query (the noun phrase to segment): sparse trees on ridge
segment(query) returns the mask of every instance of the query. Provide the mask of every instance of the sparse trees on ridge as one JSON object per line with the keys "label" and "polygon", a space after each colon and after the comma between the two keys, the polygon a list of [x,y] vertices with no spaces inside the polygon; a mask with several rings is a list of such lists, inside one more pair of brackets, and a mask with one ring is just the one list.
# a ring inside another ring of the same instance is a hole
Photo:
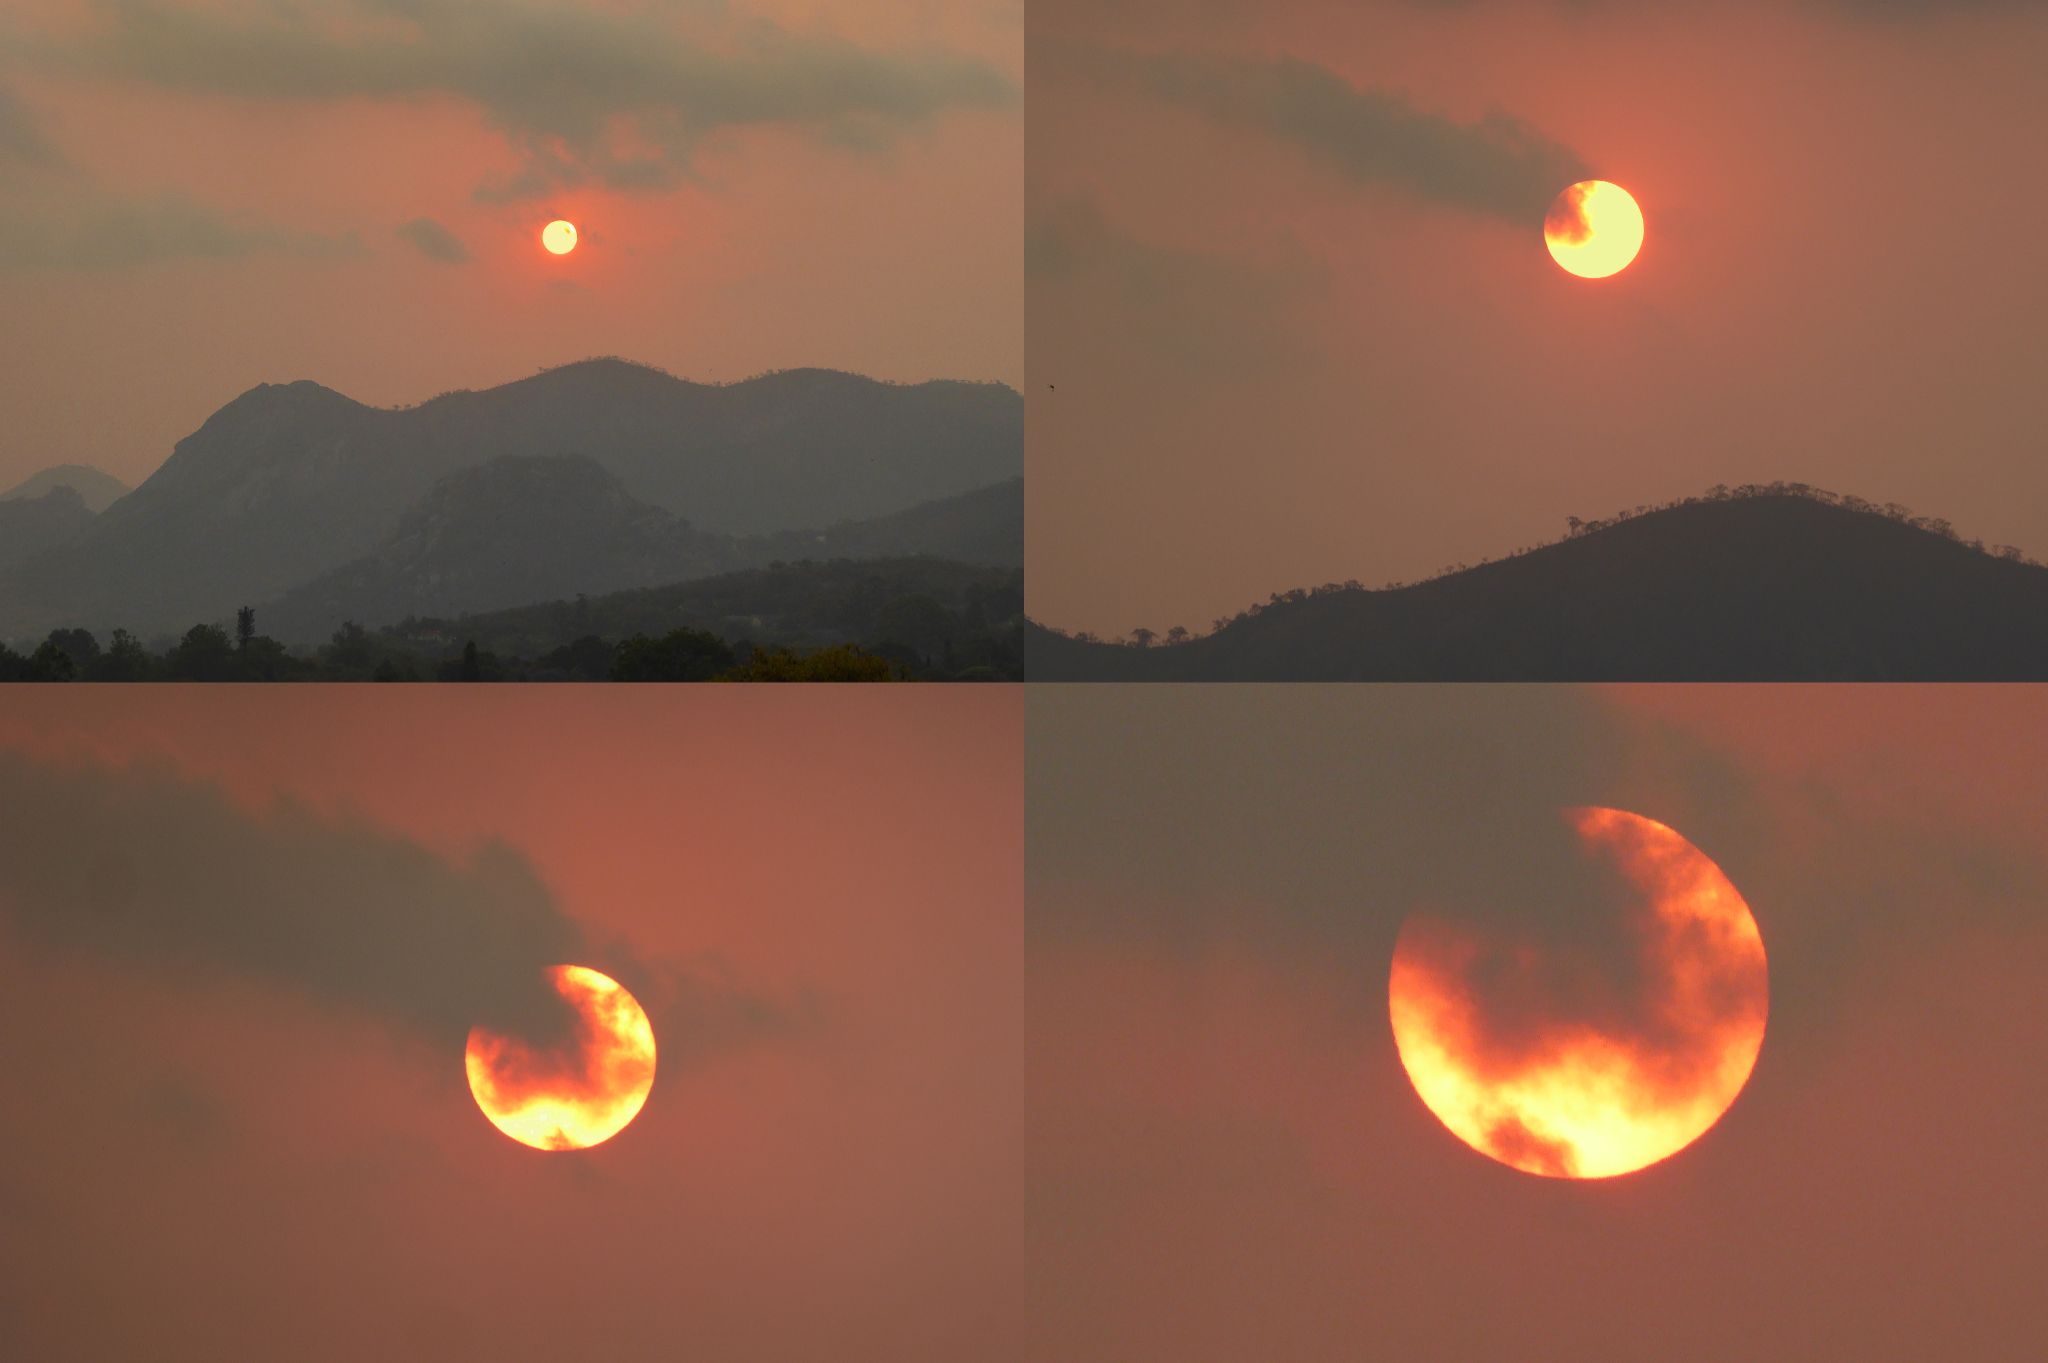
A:
{"label": "sparse trees on ridge", "polygon": [[[1879,516],[2006,562],[2048,567],[2013,545],[1988,545],[1981,539],[1964,540],[1946,518],[1920,516],[1895,501],[1880,506],[1850,494],[1840,494],[1799,481],[1777,481],[1765,484],[1713,485],[1702,494],[1631,507],[1605,519],[1586,520],[1576,516],[1566,516],[1566,533],[1560,540],[1518,548],[1498,558],[1483,558],[1475,564],[1456,563],[1417,581],[1388,580],[1377,591],[1396,591],[1512,559],[1603,531],[1631,520],[1693,505],[1791,496],[1859,514]],[[1341,592],[1370,590],[1356,580],[1270,593],[1268,599],[1228,617],[1218,617],[1205,633],[1191,633],[1179,625],[1168,631],[1163,644],[1176,647],[1216,635],[1231,626],[1246,622],[1273,608]],[[1125,647],[1148,648],[1158,636],[1148,628],[1138,627],[1125,636],[1107,642]],[[1082,643],[1106,642],[1089,631],[1070,632],[1055,625],[1042,625],[1048,633]]]}

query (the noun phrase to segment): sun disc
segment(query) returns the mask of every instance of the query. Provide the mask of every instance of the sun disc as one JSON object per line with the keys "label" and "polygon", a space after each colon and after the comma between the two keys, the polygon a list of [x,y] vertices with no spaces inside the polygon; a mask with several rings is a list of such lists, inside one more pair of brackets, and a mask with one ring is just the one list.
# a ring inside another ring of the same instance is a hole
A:
{"label": "sun disc", "polygon": [[542,243],[549,252],[558,255],[565,255],[574,250],[578,242],[578,232],[573,224],[565,220],[556,220],[549,223],[542,231]]}
{"label": "sun disc", "polygon": [[1553,259],[1564,270],[1581,278],[1600,279],[1619,273],[1633,262],[1642,247],[1645,231],[1644,216],[1630,192],[1606,180],[1585,180],[1567,187],[1555,199],[1545,219],[1545,242]]}
{"label": "sun disc", "polygon": [[1626,896],[1624,942],[1601,947],[1630,954],[1628,991],[1590,1007],[1588,976],[1569,950],[1501,930],[1419,913],[1402,926],[1389,976],[1389,1015],[1401,1062],[1423,1103],[1452,1133],[1483,1154],[1524,1172],[1552,1177],[1597,1178],[1627,1173],[1674,1155],[1716,1124],[1744,1086],[1760,1051],[1768,1005],[1767,966],[1761,937],[1747,904],[1715,864],[1676,831],[1641,816],[1610,809],[1574,809],[1566,814],[1581,853],[1617,873]]}
{"label": "sun disc", "polygon": [[583,1149],[610,1139],[635,1118],[651,1090],[655,1065],[655,1043],[647,1016],[633,996],[609,976],[583,966],[557,965],[546,971],[549,983],[574,1014],[574,1033],[549,1047],[537,1048],[522,1040],[479,1026],[472,1028],[465,1053],[465,1069],[473,1097],[485,1115],[505,1136],[542,1151]]}

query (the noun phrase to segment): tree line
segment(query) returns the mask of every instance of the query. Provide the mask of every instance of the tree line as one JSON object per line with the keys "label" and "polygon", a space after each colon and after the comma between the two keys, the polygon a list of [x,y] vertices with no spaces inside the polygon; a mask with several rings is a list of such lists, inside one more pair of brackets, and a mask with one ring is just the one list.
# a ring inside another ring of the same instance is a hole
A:
{"label": "tree line", "polygon": [[33,650],[24,654],[0,643],[0,681],[15,682],[414,682],[557,681],[686,682],[733,681],[874,682],[912,680],[915,668],[904,661],[848,642],[805,651],[784,646],[729,642],[707,631],[679,628],[660,636],[634,635],[614,644],[592,634],[529,659],[501,658],[469,640],[455,658],[433,658],[346,621],[326,645],[307,653],[293,653],[277,640],[256,632],[254,609],[238,609],[233,635],[220,625],[199,624],[156,653],[125,629],[114,629],[104,646],[91,631],[80,628],[55,629]]}

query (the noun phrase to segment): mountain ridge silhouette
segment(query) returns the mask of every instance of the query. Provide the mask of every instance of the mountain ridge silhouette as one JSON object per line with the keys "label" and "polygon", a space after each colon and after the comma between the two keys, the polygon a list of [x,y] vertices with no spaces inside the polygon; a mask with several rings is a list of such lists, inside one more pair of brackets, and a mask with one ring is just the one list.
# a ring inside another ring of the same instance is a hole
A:
{"label": "mountain ridge silhouette", "polygon": [[450,474],[413,506],[377,551],[310,580],[256,609],[264,630],[290,645],[323,642],[346,620],[377,628],[410,617],[455,617],[512,609],[562,599],[663,586],[803,558],[875,559],[923,555],[979,566],[1022,566],[1022,503],[1020,479],[920,505],[878,519],[762,536],[738,537],[705,531],[627,493],[617,478],[585,456],[508,456]]}
{"label": "mountain ridge silhouette", "polygon": [[1026,675],[1033,680],[1419,680],[1436,681],[2011,680],[2048,678],[2048,567],[1956,539],[1945,523],[1794,485],[1695,499],[1591,525],[1561,541],[1413,584],[1371,590],[1351,584],[1283,594],[1189,642],[1149,647],[1088,641],[1034,624],[1027,629]]}
{"label": "mountain ridge silhouette", "polygon": [[237,605],[268,600],[376,551],[412,507],[448,474],[504,456],[583,455],[604,468],[633,496],[710,531],[733,535],[770,534],[886,515],[1022,475],[1022,398],[1007,386],[942,380],[904,386],[828,370],[790,369],[722,385],[695,383],[622,360],[595,358],[490,388],[449,393],[410,407],[374,408],[310,380],[256,386],[216,411],[146,480],[67,541],[0,572],[0,637],[31,637],[56,627],[129,628],[143,635],[230,615]]}

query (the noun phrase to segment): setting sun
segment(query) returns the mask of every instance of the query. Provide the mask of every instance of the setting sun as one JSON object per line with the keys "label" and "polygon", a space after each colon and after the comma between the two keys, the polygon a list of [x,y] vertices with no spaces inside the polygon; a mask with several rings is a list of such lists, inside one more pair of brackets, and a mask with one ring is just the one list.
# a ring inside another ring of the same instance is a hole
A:
{"label": "setting sun", "polygon": [[1629,1172],[1671,1156],[1717,1122],[1746,1082],[1760,1050],[1767,1008],[1766,962],[1760,934],[1747,904],[1715,864],[1676,831],[1646,818],[1613,809],[1577,809],[1567,817],[1583,849],[1617,869],[1636,899],[1626,928],[1636,953],[1630,969],[1644,995],[1636,1009],[1618,1008],[1569,948],[1506,937],[1425,916],[1410,919],[1399,936],[1390,979],[1390,1014],[1400,1059],[1423,1102],[1454,1134],[1480,1152],[1525,1172],[1552,1177],[1599,1178]]}
{"label": "setting sun", "polygon": [[1645,236],[1644,214],[1631,194],[1620,186],[1601,180],[1585,180],[1569,186],[1556,197],[1545,219],[1545,242],[1558,266],[1579,277],[1591,279],[1607,278],[1630,266],[1640,250]]}
{"label": "setting sun", "polygon": [[576,1014],[575,1034],[544,1050],[480,1026],[472,1029],[465,1055],[465,1070],[476,1102],[491,1122],[512,1139],[541,1150],[580,1150],[612,1138],[638,1114],[652,1087],[656,1048],[649,1020],[633,996],[609,976],[585,967],[565,965],[549,969],[550,984]]}
{"label": "setting sun", "polygon": [[551,221],[543,230],[541,236],[544,247],[550,252],[557,255],[566,255],[576,248],[578,241],[578,230],[573,224],[565,220]]}

